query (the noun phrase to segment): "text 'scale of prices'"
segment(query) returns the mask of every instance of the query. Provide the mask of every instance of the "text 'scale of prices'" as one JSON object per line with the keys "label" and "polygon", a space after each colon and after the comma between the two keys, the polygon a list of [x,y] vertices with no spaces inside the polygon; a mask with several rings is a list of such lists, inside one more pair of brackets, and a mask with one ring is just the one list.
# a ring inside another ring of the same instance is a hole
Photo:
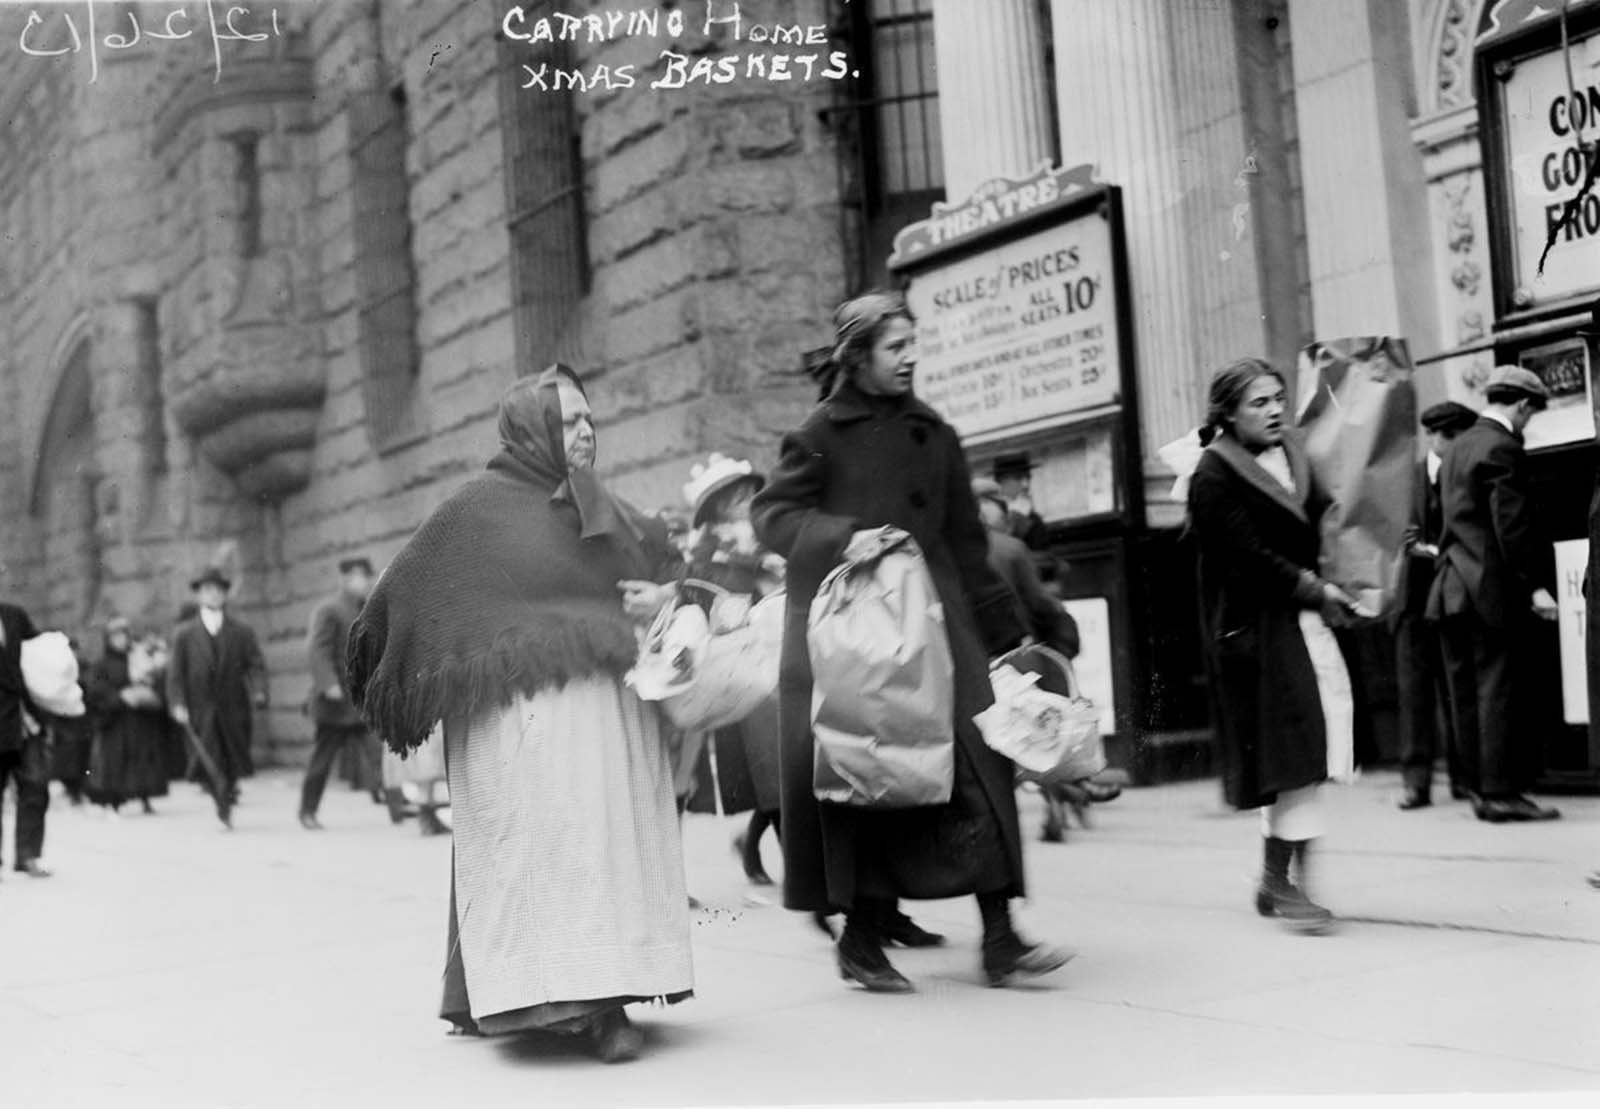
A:
{"label": "text 'scale of prices'", "polygon": [[1114,405],[1119,401],[1120,379],[1115,340],[1115,311],[1109,278],[1109,235],[1099,244],[1093,223],[1067,243],[1057,231],[1046,231],[915,278],[907,295],[918,322],[918,393],[968,439],[1070,422],[1074,415]]}
{"label": "text 'scale of prices'", "polygon": [[[101,59],[130,50],[181,49],[173,44],[208,45],[216,82],[222,77],[224,43],[261,44],[284,37],[285,29],[277,6],[225,4],[212,0],[190,3],[127,5],[105,0],[75,0],[28,7],[16,40],[21,53],[30,57],[81,60],[86,64],[90,84],[98,81]],[[8,19],[23,12],[22,6],[0,2]]]}
{"label": "text 'scale of prices'", "polygon": [[[605,44],[626,39],[661,40],[668,44],[658,49],[654,64],[598,64],[585,68],[563,68],[538,59],[522,63],[521,88],[541,92],[629,89],[674,90],[747,81],[782,83],[838,81],[855,75],[846,51],[833,49],[827,26],[762,19],[762,4],[748,0],[704,0],[703,4],[607,9],[584,13],[549,11],[541,6],[521,5],[507,8],[501,22],[501,34],[509,42],[536,49],[547,43]],[[728,46],[726,52],[704,53],[711,42]]]}

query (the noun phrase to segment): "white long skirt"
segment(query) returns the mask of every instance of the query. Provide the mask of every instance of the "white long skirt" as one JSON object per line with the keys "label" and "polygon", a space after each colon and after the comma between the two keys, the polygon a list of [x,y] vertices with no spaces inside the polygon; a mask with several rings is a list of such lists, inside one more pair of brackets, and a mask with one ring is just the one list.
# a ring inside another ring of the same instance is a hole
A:
{"label": "white long skirt", "polygon": [[[1328,781],[1349,782],[1357,776],[1354,760],[1354,715],[1353,690],[1347,667],[1335,637],[1318,612],[1304,609],[1300,614],[1299,625],[1312,663],[1325,725]],[[1326,833],[1327,818],[1320,794],[1320,783],[1280,793],[1274,803],[1262,809],[1263,835],[1293,841],[1314,839]]]}
{"label": "white long skirt", "polygon": [[616,998],[656,998],[692,991],[693,973],[682,851],[669,764],[654,712],[609,675],[598,675],[526,698],[446,732],[448,778],[453,807],[456,898],[462,959],[474,1019],[546,1003]]}

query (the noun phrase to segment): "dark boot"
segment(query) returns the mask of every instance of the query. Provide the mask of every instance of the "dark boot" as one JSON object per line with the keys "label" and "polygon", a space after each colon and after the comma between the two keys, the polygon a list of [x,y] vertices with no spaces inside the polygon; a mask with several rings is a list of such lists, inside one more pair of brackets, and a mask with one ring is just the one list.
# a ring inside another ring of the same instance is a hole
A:
{"label": "dark boot", "polygon": [[978,902],[983,921],[982,966],[989,985],[993,987],[1005,986],[1016,977],[1032,977],[1047,974],[1060,968],[1074,957],[1074,952],[1040,943],[1031,943],[1021,938],[1014,929],[1009,912],[1009,900],[1004,894],[978,894]]}
{"label": "dark boot", "polygon": [[425,836],[446,835],[452,831],[438,817],[434,806],[424,805],[418,811],[418,822],[421,835]]}
{"label": "dark boot", "polygon": [[1295,843],[1274,837],[1265,837],[1264,842],[1264,863],[1262,881],[1256,895],[1256,907],[1261,916],[1278,916],[1289,930],[1307,934],[1315,934],[1326,930],[1331,925],[1332,915],[1328,910],[1311,902],[1304,892],[1288,879],[1289,863],[1298,851],[1302,860],[1302,876],[1305,840]]}
{"label": "dark boot", "polygon": [[760,886],[772,886],[773,881],[765,870],[760,853],[760,840],[770,822],[768,815],[758,809],[752,812],[747,830],[734,842],[741,858],[741,863],[746,877],[752,884]]}
{"label": "dark boot", "polygon": [[870,992],[901,993],[914,991],[913,984],[895,969],[884,952],[881,928],[886,911],[885,907],[875,902],[862,900],[847,914],[844,932],[835,949],[841,979],[857,982]]}
{"label": "dark boot", "polygon": [[889,914],[882,929],[882,934],[885,941],[906,948],[918,948],[943,946],[946,940],[944,935],[930,932],[922,928],[896,906]]}
{"label": "dark boot", "polygon": [[631,1060],[637,1057],[643,1047],[644,1039],[642,1032],[630,1021],[623,1009],[619,1007],[600,1014],[594,1018],[589,1028],[590,1039],[597,1056],[601,1061],[609,1064]]}

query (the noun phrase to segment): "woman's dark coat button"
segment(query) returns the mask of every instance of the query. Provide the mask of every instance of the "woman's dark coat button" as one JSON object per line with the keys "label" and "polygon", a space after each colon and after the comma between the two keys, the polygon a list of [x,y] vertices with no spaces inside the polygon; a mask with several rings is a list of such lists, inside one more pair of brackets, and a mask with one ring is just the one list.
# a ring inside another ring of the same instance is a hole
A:
{"label": "woman's dark coat button", "polygon": [[912,427],[910,431],[911,437],[917,445],[925,445],[928,438],[928,432],[926,428],[920,425]]}
{"label": "woman's dark coat button", "polygon": [[913,491],[909,494],[909,502],[914,508],[921,509],[926,507],[927,499],[925,495],[921,490]]}

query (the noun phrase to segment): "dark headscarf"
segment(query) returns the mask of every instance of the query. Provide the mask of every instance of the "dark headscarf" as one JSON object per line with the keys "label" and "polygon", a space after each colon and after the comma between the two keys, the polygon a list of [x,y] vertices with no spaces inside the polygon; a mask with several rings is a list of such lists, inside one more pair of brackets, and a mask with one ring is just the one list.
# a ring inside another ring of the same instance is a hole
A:
{"label": "dark headscarf", "polygon": [[419,745],[438,720],[467,720],[486,709],[599,672],[621,677],[637,658],[635,628],[624,612],[617,582],[626,578],[668,579],[673,554],[663,532],[612,496],[588,470],[566,473],[558,383],[564,377],[577,384],[573,371],[559,365],[508,389],[499,414],[501,446],[483,474],[462,486],[434,511],[385,569],[351,629],[346,656],[349,694],[375,732],[399,753]]}
{"label": "dark headscarf", "polygon": [[807,361],[807,372],[819,385],[819,399],[825,400],[853,378],[857,370],[870,359],[872,346],[880,329],[891,318],[913,319],[902,295],[895,292],[874,290],[846,300],[835,309],[833,320],[835,329],[834,342],[824,359],[819,352]]}
{"label": "dark headscarf", "polygon": [[592,468],[569,470],[564,447],[564,416],[560,403],[559,383],[563,378],[588,399],[580,379],[572,368],[557,362],[536,377],[519,380],[502,398],[498,422],[498,432],[503,452],[529,474],[554,487],[553,501],[571,503],[578,512],[581,537],[586,540],[607,536],[624,551],[636,555],[643,536],[630,511],[626,510],[599,481]]}

